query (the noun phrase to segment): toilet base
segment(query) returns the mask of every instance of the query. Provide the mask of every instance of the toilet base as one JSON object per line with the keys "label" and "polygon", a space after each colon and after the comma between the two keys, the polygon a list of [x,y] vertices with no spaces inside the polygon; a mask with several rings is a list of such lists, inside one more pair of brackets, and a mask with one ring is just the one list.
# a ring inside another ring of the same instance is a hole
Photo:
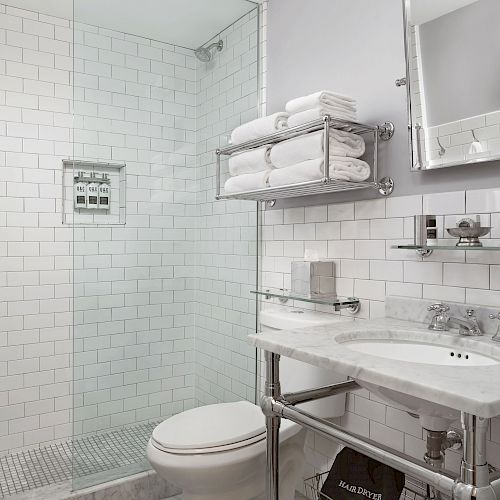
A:
{"label": "toilet base", "polygon": [[[184,490],[179,499],[184,500],[267,500],[266,489],[266,473],[265,442],[255,445],[259,451],[251,460],[241,462],[232,472],[225,469],[230,469],[236,465],[233,461],[219,469],[213,467],[210,471],[204,470],[209,474],[203,474],[195,468],[190,472],[187,468],[183,470],[164,466],[164,453],[148,444],[148,457],[153,467],[159,475]],[[306,431],[302,430],[280,445],[280,500],[294,500],[297,482],[300,478],[304,461],[304,448]],[[199,477],[199,481],[192,484],[193,476]],[[220,486],[225,483],[228,490]]]}

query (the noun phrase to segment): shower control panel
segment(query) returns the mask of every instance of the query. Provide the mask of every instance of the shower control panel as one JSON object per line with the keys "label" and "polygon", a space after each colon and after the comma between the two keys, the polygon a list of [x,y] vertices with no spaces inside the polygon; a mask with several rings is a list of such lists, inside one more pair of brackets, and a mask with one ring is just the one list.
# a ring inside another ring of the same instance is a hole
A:
{"label": "shower control panel", "polygon": [[75,209],[91,209],[110,210],[110,200],[111,196],[110,181],[108,174],[97,174],[94,172],[79,171],[74,177],[74,205]]}

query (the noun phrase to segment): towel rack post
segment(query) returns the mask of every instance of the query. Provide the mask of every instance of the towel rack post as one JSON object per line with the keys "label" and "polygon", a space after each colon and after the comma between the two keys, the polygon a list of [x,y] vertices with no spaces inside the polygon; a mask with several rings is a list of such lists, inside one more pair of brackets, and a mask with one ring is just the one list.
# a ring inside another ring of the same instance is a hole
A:
{"label": "towel rack post", "polygon": [[220,200],[221,188],[221,150],[217,148],[216,153],[216,200]]}
{"label": "towel rack post", "polygon": [[325,115],[324,120],[324,133],[323,144],[324,154],[323,177],[323,181],[325,184],[329,182],[330,178],[330,134],[330,117]]}
{"label": "towel rack post", "polygon": [[374,131],[374,148],[373,157],[374,155],[373,162],[373,179],[376,184],[378,181],[378,162],[379,140],[379,131],[378,129]]}

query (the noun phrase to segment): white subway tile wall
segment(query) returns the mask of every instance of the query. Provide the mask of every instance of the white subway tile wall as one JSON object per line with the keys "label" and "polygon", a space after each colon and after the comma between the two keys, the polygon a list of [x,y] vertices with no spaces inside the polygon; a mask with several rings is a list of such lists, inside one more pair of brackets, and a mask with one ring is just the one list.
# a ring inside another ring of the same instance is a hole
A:
{"label": "white subway tile wall", "polygon": [[[437,195],[419,195],[346,203],[267,210],[263,214],[262,286],[290,287],[291,261],[304,259],[304,253],[313,250],[319,259],[333,259],[336,264],[337,292],[341,295],[356,296],[361,299],[361,310],[357,317],[376,318],[384,315],[384,298],[393,295],[472,304],[481,304],[500,308],[500,261],[496,251],[437,251],[430,257],[424,260],[413,251],[391,249],[394,244],[413,241],[413,214],[439,213],[440,235],[445,236],[442,225],[453,226],[460,217],[480,215],[483,221],[500,219],[497,201],[500,197],[500,192],[497,188],[477,191],[441,193]],[[348,395],[346,414],[338,421],[346,428],[421,459],[425,450],[424,435],[418,421],[400,409],[390,406],[365,390]],[[307,441],[307,462],[304,478],[328,470],[338,449],[336,444],[316,435],[310,434]],[[492,419],[487,459],[493,466],[500,467],[500,419]],[[447,451],[446,465],[456,471],[459,464],[459,453]],[[494,232],[483,240],[486,245],[499,245],[498,234]],[[316,306],[320,311],[333,312],[324,306]],[[296,303],[300,308],[308,305]],[[455,240],[447,239],[452,245]]]}
{"label": "white subway tile wall", "polygon": [[[255,314],[246,292],[255,275],[255,205],[215,203],[213,152],[223,134],[257,112],[257,15],[249,14],[224,31],[225,49],[211,64],[199,65],[191,50],[93,26],[80,24],[0,5],[0,285],[0,453],[68,437],[74,432],[87,433],[141,421],[160,419],[199,403],[253,396],[255,355],[243,341]],[[127,224],[74,227],[61,224],[62,159],[74,156],[79,159],[127,163]],[[202,366],[195,381],[194,358]],[[195,328],[200,332],[195,354]],[[74,379],[75,411],[71,392]]]}
{"label": "white subway tile wall", "polygon": [[250,292],[255,287],[257,267],[257,250],[256,241],[257,211],[255,202],[215,201],[214,149],[226,145],[232,129],[244,122],[256,118],[259,112],[258,103],[258,12],[256,8],[220,34],[225,47],[209,64],[198,62],[197,127],[197,209],[201,214],[196,223],[196,251],[193,277],[196,291],[195,396],[198,403],[207,404],[245,399],[255,401],[256,379],[256,352],[246,341],[246,336],[256,330],[256,304]]}

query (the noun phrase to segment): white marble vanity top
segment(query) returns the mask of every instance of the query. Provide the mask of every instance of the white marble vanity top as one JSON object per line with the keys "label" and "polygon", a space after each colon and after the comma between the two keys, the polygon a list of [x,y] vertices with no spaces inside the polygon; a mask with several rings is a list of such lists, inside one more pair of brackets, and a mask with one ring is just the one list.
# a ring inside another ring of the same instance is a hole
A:
{"label": "white marble vanity top", "polygon": [[327,369],[363,381],[447,406],[454,409],[471,413],[484,417],[500,416],[500,364],[481,367],[430,365],[418,363],[398,361],[356,352],[341,343],[353,339],[387,339],[397,335],[399,341],[403,337],[411,341],[449,346],[492,357],[500,360],[500,344],[492,343],[490,334],[480,337],[467,337],[459,336],[458,331],[438,332],[428,330],[427,325],[394,319],[385,318],[374,320],[357,320],[292,330],[271,331],[249,336],[250,342],[256,347]]}

